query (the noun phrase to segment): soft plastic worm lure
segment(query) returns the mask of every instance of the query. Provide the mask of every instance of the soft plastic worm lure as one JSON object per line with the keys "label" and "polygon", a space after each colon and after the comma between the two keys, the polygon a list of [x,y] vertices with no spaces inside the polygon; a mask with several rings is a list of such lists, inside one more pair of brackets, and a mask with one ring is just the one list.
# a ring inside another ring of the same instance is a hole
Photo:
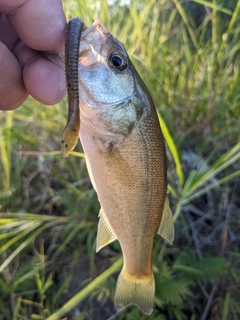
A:
{"label": "soft plastic worm lure", "polygon": [[62,139],[62,151],[64,157],[68,157],[70,151],[72,151],[76,145],[78,141],[80,126],[79,103],[78,73],[79,47],[80,42],[81,34],[86,28],[86,27],[82,20],[77,17],[70,20],[67,26],[66,36],[65,55],[65,67],[67,87],[68,99],[68,117],[66,126],[63,132]]}

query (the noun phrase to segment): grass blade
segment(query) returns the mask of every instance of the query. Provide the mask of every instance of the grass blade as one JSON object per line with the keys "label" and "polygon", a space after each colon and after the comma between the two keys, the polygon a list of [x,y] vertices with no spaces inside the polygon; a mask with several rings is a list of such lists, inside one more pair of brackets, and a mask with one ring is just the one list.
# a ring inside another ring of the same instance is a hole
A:
{"label": "grass blade", "polygon": [[177,148],[170,133],[164,120],[161,116],[159,112],[158,111],[158,116],[162,131],[164,138],[166,141],[169,149],[173,157],[173,159],[175,163],[176,169],[176,171],[178,178],[181,189],[184,183],[184,177],[180,160]]}
{"label": "grass blade", "polygon": [[83,289],[78,293],[62,306],[59,310],[54,313],[49,317],[45,320],[58,320],[63,317],[66,313],[70,311],[75,307],[85,298],[96,288],[100,285],[106,280],[114,273],[120,269],[123,263],[123,258],[119,258],[114,264],[95,279]]}

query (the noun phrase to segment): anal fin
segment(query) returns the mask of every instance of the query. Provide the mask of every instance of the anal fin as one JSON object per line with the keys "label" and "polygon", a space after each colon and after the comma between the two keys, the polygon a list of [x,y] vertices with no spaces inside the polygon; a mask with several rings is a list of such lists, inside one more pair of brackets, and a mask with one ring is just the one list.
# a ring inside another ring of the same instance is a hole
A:
{"label": "anal fin", "polygon": [[162,217],[159,228],[157,233],[161,236],[171,244],[173,244],[172,243],[174,239],[174,230],[173,215],[169,205],[169,201],[167,197],[165,199],[164,208],[163,212]]}
{"label": "anal fin", "polygon": [[112,229],[109,223],[105,214],[101,208],[99,214],[100,217],[98,225],[97,239],[96,248],[96,252],[97,252],[102,248],[112,242],[116,240],[117,238]]}

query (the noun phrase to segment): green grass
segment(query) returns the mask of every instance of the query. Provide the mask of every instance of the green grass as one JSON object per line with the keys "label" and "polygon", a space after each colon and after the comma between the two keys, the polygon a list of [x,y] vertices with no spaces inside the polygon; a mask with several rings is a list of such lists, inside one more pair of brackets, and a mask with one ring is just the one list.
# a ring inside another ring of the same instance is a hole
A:
{"label": "green grass", "polygon": [[[240,319],[239,297],[240,264],[239,245],[239,161],[240,153],[239,98],[240,76],[239,67],[239,19],[240,1],[229,1],[227,8],[224,1],[197,1],[185,2],[178,0],[133,1],[129,7],[123,6],[117,1],[110,7],[106,1],[90,1],[83,4],[75,0],[64,0],[63,4],[68,19],[78,15],[88,26],[98,17],[111,33],[123,42],[132,60],[151,92],[157,106],[162,129],[166,142],[169,167],[168,176],[171,205],[174,215],[176,234],[173,246],[168,246],[156,235],[153,256],[153,262],[157,288],[153,314],[149,317],[142,315],[137,308],[131,307],[117,315],[115,319],[159,319]],[[99,320],[110,318],[115,312],[112,304],[117,276],[122,264],[119,244],[115,242],[95,255],[95,246],[99,206],[96,195],[89,180],[80,143],[68,159],[63,158],[60,151],[62,131],[66,123],[67,113],[66,100],[54,106],[44,106],[30,98],[14,112],[0,112],[0,319],[77,319],[95,318],[99,314]],[[196,19],[196,12],[201,12],[201,19]]]}

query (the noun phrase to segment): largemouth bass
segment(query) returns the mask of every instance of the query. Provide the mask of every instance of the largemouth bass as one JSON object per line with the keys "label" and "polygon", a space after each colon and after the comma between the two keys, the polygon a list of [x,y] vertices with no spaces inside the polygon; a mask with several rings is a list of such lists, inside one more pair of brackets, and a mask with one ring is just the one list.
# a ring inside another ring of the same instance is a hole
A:
{"label": "largemouth bass", "polygon": [[154,236],[158,233],[171,244],[174,234],[172,214],[166,197],[167,187],[167,171],[165,147],[154,103],[147,89],[130,60],[122,44],[108,32],[100,21],[95,21],[91,26],[81,33],[78,68],[79,86],[80,129],[80,138],[85,154],[87,167],[93,186],[97,193],[101,207],[99,217],[97,240],[97,251],[115,240],[119,240],[124,258],[124,265],[118,279],[114,301],[116,309],[120,310],[131,304],[136,305],[144,314],[151,314],[154,305],[155,283],[152,268],[152,255]]}

